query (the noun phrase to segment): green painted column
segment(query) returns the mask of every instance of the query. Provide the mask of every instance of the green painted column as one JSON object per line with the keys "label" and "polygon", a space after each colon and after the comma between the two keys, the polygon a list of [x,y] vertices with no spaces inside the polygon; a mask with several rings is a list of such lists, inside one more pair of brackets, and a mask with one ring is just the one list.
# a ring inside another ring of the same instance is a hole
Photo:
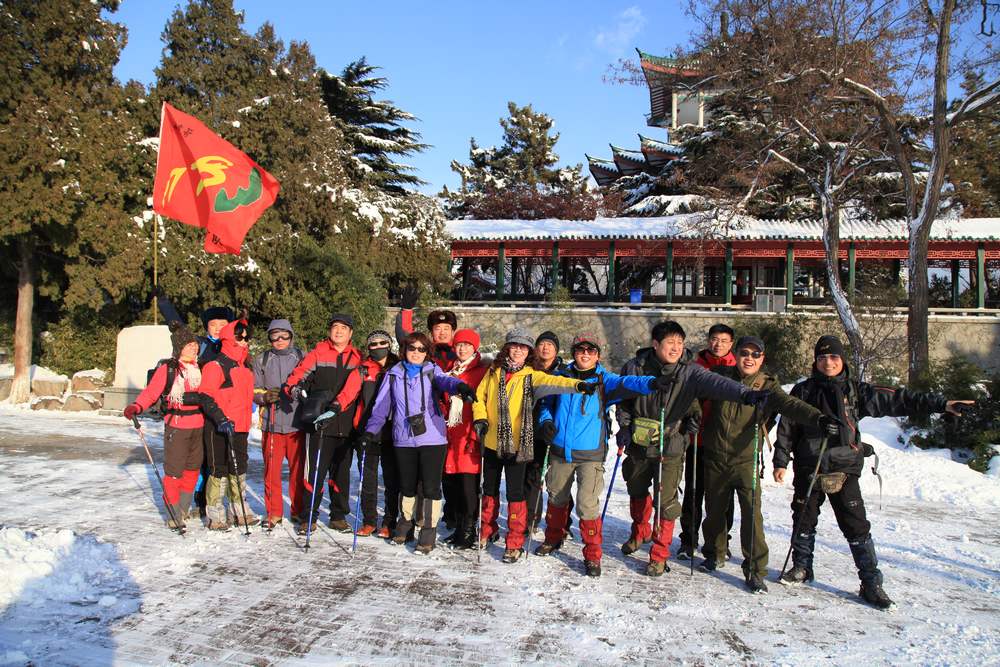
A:
{"label": "green painted column", "polygon": [[984,246],[981,242],[977,247],[976,256],[976,267],[977,283],[976,287],[977,293],[977,308],[985,308],[986,284],[985,259],[985,251]]}
{"label": "green painted column", "polygon": [[673,259],[673,244],[671,240],[667,245],[665,274],[666,288],[666,303],[672,303],[674,294],[674,282]]}
{"label": "green painted column", "polygon": [[496,300],[500,301],[504,299],[505,284],[505,268],[506,264],[505,249],[505,245],[502,241],[498,246],[498,260],[496,278]]}
{"label": "green painted column", "polygon": [[559,285],[560,275],[559,251],[558,240],[552,243],[551,266],[551,289],[554,290]]}
{"label": "green painted column", "polygon": [[853,300],[855,296],[856,276],[856,249],[855,242],[849,242],[848,253],[848,294],[850,299]]}
{"label": "green painted column", "polygon": [[731,304],[733,293],[732,285],[733,263],[733,252],[731,243],[727,243],[725,248],[724,281],[724,303]]}
{"label": "green painted column", "polygon": [[786,299],[786,306],[792,306],[794,293],[794,248],[793,244],[788,244],[786,250],[785,273]]}
{"label": "green painted column", "polygon": [[951,308],[958,308],[960,303],[960,260],[955,259],[951,261]]}
{"label": "green painted column", "polygon": [[615,241],[609,241],[608,256],[608,263],[606,301],[610,303],[614,301],[616,296],[615,283],[615,268],[616,258]]}

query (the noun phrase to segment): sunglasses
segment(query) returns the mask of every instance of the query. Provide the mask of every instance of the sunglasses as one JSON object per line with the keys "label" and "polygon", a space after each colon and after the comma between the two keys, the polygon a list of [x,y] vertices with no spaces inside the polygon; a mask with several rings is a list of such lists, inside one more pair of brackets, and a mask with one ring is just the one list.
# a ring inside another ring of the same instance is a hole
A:
{"label": "sunglasses", "polygon": [[758,359],[764,356],[764,353],[760,351],[753,351],[746,349],[742,349],[737,353],[741,357],[751,357],[755,359]]}
{"label": "sunglasses", "polygon": [[426,347],[415,345],[407,345],[405,350],[409,351],[426,353],[427,349]]}
{"label": "sunglasses", "polygon": [[248,341],[251,337],[247,334],[236,334],[235,336],[235,340],[238,341]]}
{"label": "sunglasses", "polygon": [[589,345],[580,345],[575,348],[574,351],[575,352],[586,354],[595,354],[599,351],[597,347]]}
{"label": "sunglasses", "polygon": [[291,334],[278,334],[274,335],[269,335],[269,342],[286,341],[290,341],[292,338]]}

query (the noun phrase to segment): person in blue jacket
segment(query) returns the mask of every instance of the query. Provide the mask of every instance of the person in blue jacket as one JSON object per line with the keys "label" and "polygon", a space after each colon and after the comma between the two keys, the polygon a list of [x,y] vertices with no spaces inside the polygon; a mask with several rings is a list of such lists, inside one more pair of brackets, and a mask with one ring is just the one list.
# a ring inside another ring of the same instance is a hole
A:
{"label": "person in blue jacket", "polygon": [[601,575],[602,535],[601,498],[609,436],[607,409],[612,405],[627,398],[652,393],[660,388],[659,378],[651,376],[622,376],[607,370],[600,364],[600,343],[596,336],[582,333],[573,340],[571,350],[574,361],[554,374],[599,384],[595,395],[575,394],[552,395],[542,400],[538,419],[540,436],[549,444],[548,467],[545,479],[549,494],[544,542],[534,552],[542,557],[560,548],[565,537],[570,508],[572,486],[575,478],[577,485],[576,508],[582,538],[586,575],[596,577]]}

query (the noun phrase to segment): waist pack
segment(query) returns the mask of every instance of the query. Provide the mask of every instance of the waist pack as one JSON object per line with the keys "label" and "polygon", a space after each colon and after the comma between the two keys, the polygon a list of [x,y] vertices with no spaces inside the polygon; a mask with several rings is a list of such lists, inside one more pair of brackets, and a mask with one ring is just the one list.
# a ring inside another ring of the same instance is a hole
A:
{"label": "waist pack", "polygon": [[847,476],[845,472],[836,472],[832,473],[818,474],[818,480],[823,493],[828,494],[834,494],[840,492],[846,480]]}
{"label": "waist pack", "polygon": [[632,439],[635,444],[647,448],[652,447],[658,451],[659,446],[660,426],[659,420],[645,417],[634,417],[632,424]]}

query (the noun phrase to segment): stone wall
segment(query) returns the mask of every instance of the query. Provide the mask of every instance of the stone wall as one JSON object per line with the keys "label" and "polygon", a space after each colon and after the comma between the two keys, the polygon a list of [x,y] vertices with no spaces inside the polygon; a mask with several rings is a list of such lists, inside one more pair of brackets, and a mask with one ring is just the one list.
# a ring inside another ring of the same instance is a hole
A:
{"label": "stone wall", "polygon": [[[459,327],[476,328],[481,335],[484,351],[495,351],[507,331],[515,327],[523,327],[535,335],[546,329],[554,330],[560,338],[565,356],[574,333],[584,331],[596,333],[607,345],[603,358],[614,368],[619,367],[639,347],[648,345],[650,328],[662,319],[675,319],[685,328],[691,349],[701,349],[708,327],[717,322],[726,323],[738,329],[740,321],[802,316],[807,320],[809,333],[801,340],[800,351],[804,359],[809,359],[816,338],[823,333],[843,334],[838,320],[834,314],[780,315],[740,311],[637,310],[584,307],[550,308],[487,306],[453,308],[458,317]],[[988,370],[1000,368],[1000,316],[932,316],[929,323],[931,359],[939,361],[960,353]],[[886,324],[898,336],[905,336],[906,318],[903,314],[886,320]],[[906,360],[904,352],[899,357],[895,366],[901,377],[905,376]],[[396,309],[387,309],[386,329],[392,331]],[[414,322],[423,323],[427,312],[419,311]]]}

